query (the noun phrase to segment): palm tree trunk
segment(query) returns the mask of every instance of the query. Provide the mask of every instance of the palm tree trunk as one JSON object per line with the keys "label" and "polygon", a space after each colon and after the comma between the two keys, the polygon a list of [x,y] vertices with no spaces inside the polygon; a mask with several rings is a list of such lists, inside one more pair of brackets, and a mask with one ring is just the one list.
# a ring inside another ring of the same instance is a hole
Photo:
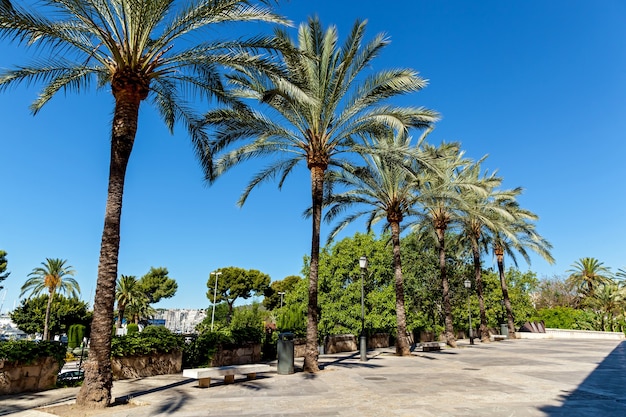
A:
{"label": "palm tree trunk", "polygon": [[54,295],[54,290],[50,288],[48,296],[48,301],[45,315],[44,328],[42,340],[46,341],[50,340],[49,339],[49,324],[51,307]]}
{"label": "palm tree trunk", "polygon": [[454,333],[451,304],[449,294],[449,283],[446,272],[445,249],[445,230],[437,227],[436,231],[438,239],[439,255],[440,276],[442,284],[443,298],[442,296],[444,309],[445,333],[446,343],[451,347],[457,347],[456,340]]}
{"label": "palm tree trunk", "polygon": [[514,319],[511,305],[508,292],[508,288],[506,282],[504,267],[503,256],[497,254],[497,262],[499,273],[500,280],[502,291],[504,304],[507,316],[509,338],[514,339],[516,338]]}
{"label": "palm tree trunk", "polygon": [[400,230],[399,223],[395,222],[390,222],[393,251],[395,281],[396,301],[397,333],[396,354],[402,356],[410,355],[410,350],[407,338],[405,306],[401,257],[400,234]]}
{"label": "palm tree trunk", "polygon": [[476,239],[472,239],[472,247],[475,281],[476,290],[479,303],[479,311],[480,319],[479,334],[482,342],[490,342],[490,337],[487,324],[486,311],[485,307],[482,277],[482,270],[479,247]]}
{"label": "palm tree trunk", "polygon": [[107,199],[105,213],[105,219],[102,237],[93,315],[89,358],[85,366],[85,379],[75,402],[80,406],[92,408],[104,408],[111,404],[112,377],[110,357],[118,260],[120,241],[120,227],[122,208],[122,200],[126,170],[133,146],[137,127],[139,105],[142,99],[141,92],[135,91],[117,90],[113,89],[116,101],[112,127],[111,156]]}
{"label": "palm tree trunk", "polygon": [[308,314],[306,344],[304,362],[304,372],[319,372],[318,359],[319,352],[317,348],[318,342],[318,274],[320,243],[320,235],[323,195],[324,168],[314,165],[310,167],[311,173],[312,195],[312,237],[308,295]]}

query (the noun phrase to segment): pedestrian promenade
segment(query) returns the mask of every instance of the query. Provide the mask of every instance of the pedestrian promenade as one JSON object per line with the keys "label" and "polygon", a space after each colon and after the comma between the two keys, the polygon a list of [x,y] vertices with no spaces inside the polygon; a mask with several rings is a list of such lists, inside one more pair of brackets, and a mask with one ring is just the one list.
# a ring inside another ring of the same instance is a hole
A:
{"label": "pedestrian promenade", "polygon": [[[313,374],[300,372],[290,375],[279,375],[275,372],[259,374],[255,380],[247,381],[242,375],[233,385],[211,380],[211,388],[198,388],[197,381],[184,379],[180,374],[114,382],[113,394],[116,398],[129,400],[138,406],[131,408],[110,407],[100,414],[107,417],[199,416],[510,416],[626,416],[626,342],[597,340],[528,340],[524,339],[472,345],[461,342],[458,349],[444,349],[439,352],[415,352],[409,357],[395,357],[392,349],[368,351],[368,362],[360,362],[358,352],[320,356],[323,371]],[[51,417],[36,408],[41,405],[74,401],[78,388],[70,388],[22,395],[0,397],[0,414],[15,417]]]}

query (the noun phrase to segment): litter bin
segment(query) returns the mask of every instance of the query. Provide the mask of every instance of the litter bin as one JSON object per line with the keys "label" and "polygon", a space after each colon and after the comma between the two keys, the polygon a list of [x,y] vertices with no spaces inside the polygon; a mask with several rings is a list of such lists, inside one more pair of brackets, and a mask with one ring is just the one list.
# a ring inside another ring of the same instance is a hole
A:
{"label": "litter bin", "polygon": [[500,334],[507,337],[508,339],[508,324],[504,323],[500,325]]}
{"label": "litter bin", "polygon": [[277,373],[283,375],[294,373],[294,334],[286,332],[284,333],[279,333],[277,347],[277,357],[278,361],[277,366]]}

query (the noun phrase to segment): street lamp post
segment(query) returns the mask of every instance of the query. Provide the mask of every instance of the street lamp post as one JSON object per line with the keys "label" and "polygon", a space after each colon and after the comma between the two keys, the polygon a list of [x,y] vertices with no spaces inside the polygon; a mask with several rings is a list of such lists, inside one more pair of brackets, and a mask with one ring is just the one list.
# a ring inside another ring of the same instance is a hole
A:
{"label": "street lamp post", "polygon": [[219,272],[211,272],[210,275],[215,275],[215,284],[214,289],[213,306],[212,311],[211,326],[211,331],[213,331],[214,325],[215,308],[217,287],[218,281],[218,277],[223,273],[218,271]]}
{"label": "street lamp post", "polygon": [[468,278],[464,281],[464,285],[468,290],[468,306],[469,328],[469,332],[470,344],[472,345],[474,344],[473,335],[473,331],[471,317],[471,308],[470,304],[471,296],[471,282]]}
{"label": "street lamp post", "polygon": [[359,263],[361,271],[361,324],[360,347],[360,361],[367,361],[367,356],[366,352],[367,348],[367,342],[364,329],[364,280],[365,270],[367,269],[368,263],[366,256],[362,256],[359,260]]}
{"label": "street lamp post", "polygon": [[280,296],[280,308],[282,308],[283,304],[283,297],[285,294],[285,292],[278,292],[278,293]]}

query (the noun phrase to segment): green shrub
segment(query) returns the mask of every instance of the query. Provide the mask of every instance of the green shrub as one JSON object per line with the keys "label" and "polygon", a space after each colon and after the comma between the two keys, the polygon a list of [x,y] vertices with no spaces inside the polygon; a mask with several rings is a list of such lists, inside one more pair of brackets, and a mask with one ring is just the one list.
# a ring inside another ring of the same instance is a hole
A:
{"label": "green shrub", "polygon": [[60,367],[64,365],[66,354],[66,348],[62,343],[54,341],[39,341],[17,340],[15,341],[6,341],[0,342],[0,358],[8,362],[12,363],[29,364],[35,362],[37,359],[45,357],[52,357],[56,359]]}
{"label": "green shrub", "polygon": [[277,326],[280,332],[290,332],[294,333],[295,337],[304,337],[306,334],[306,317],[300,306],[294,305],[282,310],[284,311],[279,316],[277,322]]}
{"label": "green shrub", "polygon": [[183,348],[183,368],[193,368],[207,366],[220,345],[230,343],[232,340],[229,335],[223,332],[205,332],[193,338],[190,338],[185,344]]}
{"label": "green shrub", "polygon": [[77,347],[81,345],[85,334],[86,326],[79,324],[74,324],[69,327],[68,334],[68,347],[72,349]]}
{"label": "green shrub", "polygon": [[112,357],[134,356],[145,355],[156,353],[169,353],[176,350],[182,350],[184,346],[184,340],[182,336],[174,334],[164,327],[160,326],[147,326],[141,333],[129,334],[125,336],[116,337],[112,339]]}
{"label": "green shrub", "polygon": [[541,309],[537,311],[536,315],[530,319],[533,321],[544,321],[545,327],[549,328],[566,329],[586,329],[590,327],[587,322],[588,320],[584,311],[568,307],[562,307],[558,307]]}
{"label": "green shrub", "polygon": [[133,323],[129,323],[126,327],[127,335],[133,335],[139,333],[139,328],[138,324]]}

